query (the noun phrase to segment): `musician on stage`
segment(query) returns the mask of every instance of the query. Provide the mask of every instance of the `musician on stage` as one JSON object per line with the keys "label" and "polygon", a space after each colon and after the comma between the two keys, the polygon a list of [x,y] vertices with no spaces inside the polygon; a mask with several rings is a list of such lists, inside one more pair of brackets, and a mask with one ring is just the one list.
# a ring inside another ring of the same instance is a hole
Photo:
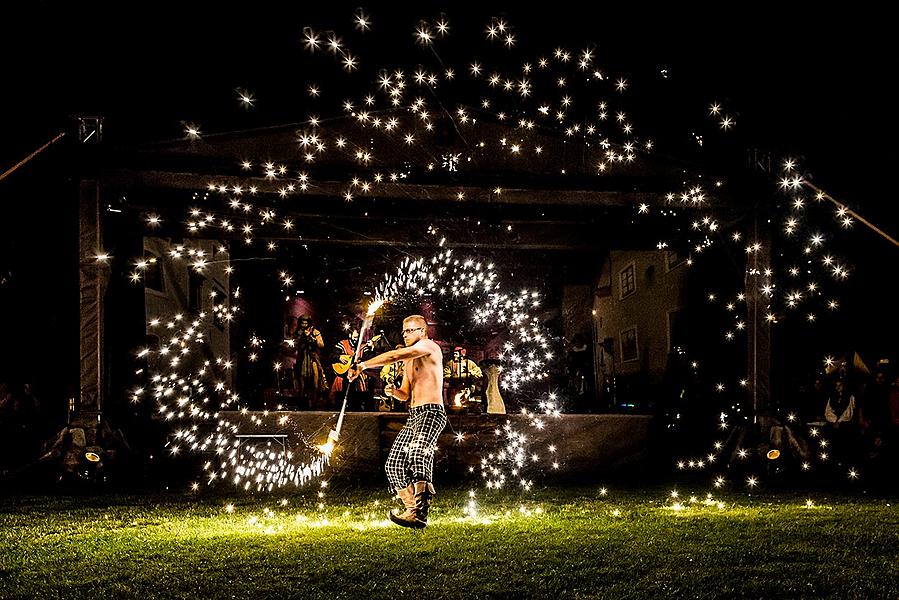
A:
{"label": "musician on stage", "polygon": [[[404,369],[404,365],[403,361],[397,361],[383,366],[380,371],[380,378],[385,386],[391,386],[394,388],[399,388],[402,382]],[[386,394],[379,397],[379,411],[406,411],[407,408],[404,403],[392,396]],[[401,349],[405,347],[400,344],[393,349]]]}
{"label": "musician on stage", "polygon": [[[358,330],[353,329],[347,337],[336,344],[332,349],[332,369],[334,376],[329,396],[329,406],[339,408],[347,382],[347,374],[350,368],[359,336]],[[347,399],[347,409],[353,411],[373,410],[373,401],[370,381],[368,376],[364,374],[357,378],[353,378]],[[370,353],[376,344],[383,338],[380,334],[365,342],[359,356],[363,358],[366,352]]]}
{"label": "musician on stage", "polygon": [[321,351],[324,347],[324,342],[320,331],[315,328],[311,317],[304,315],[298,319],[298,326],[293,337],[297,355],[294,368],[297,393],[302,405],[314,409],[322,409],[323,393],[329,389],[321,359]]}
{"label": "musician on stage", "polygon": [[460,346],[456,346],[453,351],[452,360],[445,366],[443,371],[448,390],[447,402],[452,409],[459,410],[473,408],[480,409],[480,402],[477,392],[484,374],[478,365],[467,357],[466,349]]}

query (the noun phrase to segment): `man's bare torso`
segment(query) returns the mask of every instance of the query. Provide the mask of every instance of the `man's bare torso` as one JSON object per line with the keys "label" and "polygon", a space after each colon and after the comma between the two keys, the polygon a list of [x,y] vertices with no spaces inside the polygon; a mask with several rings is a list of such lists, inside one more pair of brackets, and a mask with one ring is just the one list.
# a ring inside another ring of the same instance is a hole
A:
{"label": "man's bare torso", "polygon": [[434,342],[428,339],[418,341],[430,351],[426,356],[404,361],[404,377],[409,377],[410,408],[424,404],[443,404],[443,365],[442,353],[439,346]]}

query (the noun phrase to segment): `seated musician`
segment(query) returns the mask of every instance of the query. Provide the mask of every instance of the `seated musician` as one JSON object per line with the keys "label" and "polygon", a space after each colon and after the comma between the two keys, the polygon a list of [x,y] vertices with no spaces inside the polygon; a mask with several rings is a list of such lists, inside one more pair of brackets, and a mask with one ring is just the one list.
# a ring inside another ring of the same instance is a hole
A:
{"label": "seated musician", "polygon": [[467,408],[469,403],[475,401],[475,394],[483,377],[482,371],[478,365],[467,357],[466,349],[460,346],[455,346],[453,353],[452,360],[446,362],[444,368],[444,380],[447,385],[447,404],[449,408],[458,410]]}

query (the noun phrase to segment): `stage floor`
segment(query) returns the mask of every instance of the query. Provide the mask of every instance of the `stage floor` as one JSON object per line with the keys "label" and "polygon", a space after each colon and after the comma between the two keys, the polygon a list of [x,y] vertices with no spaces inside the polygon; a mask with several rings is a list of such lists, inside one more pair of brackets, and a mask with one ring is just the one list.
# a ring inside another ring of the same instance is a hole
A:
{"label": "stage floor", "polygon": [[[448,411],[449,423],[440,437],[435,466],[436,472],[461,475],[470,472],[472,466],[478,474],[482,458],[508,447],[508,432],[513,430],[524,435],[528,456],[538,455],[537,465],[551,469],[552,462],[558,463],[558,472],[568,476],[595,476],[641,465],[648,460],[651,415],[593,414],[563,414],[557,417],[539,416],[540,426],[530,417],[520,414],[467,414]],[[406,421],[407,413],[369,412],[346,413],[337,450],[332,457],[332,467],[348,474],[380,474],[387,454],[396,435]],[[286,441],[289,447],[302,446],[304,438],[314,444],[324,442],[328,432],[336,423],[337,413],[332,411],[251,411],[219,413],[230,422],[237,424],[241,435],[255,436],[247,439],[257,443]]]}

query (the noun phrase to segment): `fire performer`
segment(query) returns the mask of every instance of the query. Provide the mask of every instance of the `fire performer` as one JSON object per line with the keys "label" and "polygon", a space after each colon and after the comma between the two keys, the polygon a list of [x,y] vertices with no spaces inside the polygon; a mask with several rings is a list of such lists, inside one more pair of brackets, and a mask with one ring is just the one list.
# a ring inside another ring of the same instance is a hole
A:
{"label": "fire performer", "polygon": [[404,319],[402,332],[405,348],[392,350],[357,363],[350,369],[349,376],[351,380],[359,376],[366,369],[378,367],[398,361],[403,361],[403,380],[399,388],[387,384],[383,393],[404,402],[410,401],[409,416],[406,423],[397,436],[388,455],[385,468],[391,491],[403,502],[403,509],[392,510],[388,516],[393,522],[404,527],[425,528],[431,501],[435,494],[433,483],[433,466],[437,440],[447,421],[442,395],[443,385],[443,359],[440,347],[428,337],[428,325],[423,316],[413,315]]}

